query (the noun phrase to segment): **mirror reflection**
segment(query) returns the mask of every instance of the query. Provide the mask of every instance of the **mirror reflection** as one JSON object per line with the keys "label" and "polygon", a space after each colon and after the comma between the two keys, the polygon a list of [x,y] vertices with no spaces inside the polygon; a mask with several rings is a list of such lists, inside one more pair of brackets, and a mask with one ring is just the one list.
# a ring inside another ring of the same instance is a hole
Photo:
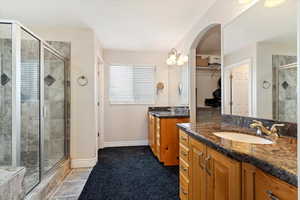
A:
{"label": "mirror reflection", "polygon": [[224,37],[223,84],[224,99],[223,110],[224,114],[228,114],[253,117],[290,122],[297,122],[297,18],[297,1],[289,0],[279,6],[270,8],[266,7],[263,2],[259,2],[223,28]]}

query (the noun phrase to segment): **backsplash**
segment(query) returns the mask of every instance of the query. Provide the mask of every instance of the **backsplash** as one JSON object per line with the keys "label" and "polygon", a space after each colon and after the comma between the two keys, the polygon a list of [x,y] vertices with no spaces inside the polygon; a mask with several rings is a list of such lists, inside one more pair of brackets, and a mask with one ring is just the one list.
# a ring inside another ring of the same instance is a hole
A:
{"label": "backsplash", "polygon": [[222,123],[228,124],[241,127],[244,128],[248,128],[253,131],[255,130],[249,127],[253,120],[258,120],[262,122],[263,122],[264,125],[270,127],[275,123],[281,123],[286,125],[283,127],[278,127],[279,131],[279,134],[282,135],[292,137],[297,137],[297,123],[282,122],[273,120],[262,119],[249,117],[240,116],[230,115],[222,115]]}

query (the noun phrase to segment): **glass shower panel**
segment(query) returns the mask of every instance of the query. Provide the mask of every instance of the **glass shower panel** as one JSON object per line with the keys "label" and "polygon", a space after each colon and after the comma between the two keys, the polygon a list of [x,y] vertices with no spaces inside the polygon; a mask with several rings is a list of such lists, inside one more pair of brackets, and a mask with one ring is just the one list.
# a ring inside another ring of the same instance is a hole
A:
{"label": "glass shower panel", "polygon": [[0,166],[7,166],[12,165],[12,28],[11,24],[0,24],[0,84]]}
{"label": "glass shower panel", "polygon": [[280,67],[278,71],[278,109],[278,120],[282,121],[293,122],[297,123],[297,112],[294,111],[297,110],[297,65],[295,64],[291,64],[285,67]]}
{"label": "glass shower panel", "polygon": [[25,31],[21,29],[21,166],[26,166],[26,172],[24,182],[26,192],[32,189],[35,185],[39,183],[40,167],[39,154],[40,150],[39,146],[40,130],[40,65],[40,41],[35,38]]}
{"label": "glass shower panel", "polygon": [[45,47],[44,52],[44,104],[45,108],[44,127],[44,157],[43,159],[44,163],[43,172],[47,172],[57,163],[64,158],[65,154],[65,65],[64,61],[47,49]]}

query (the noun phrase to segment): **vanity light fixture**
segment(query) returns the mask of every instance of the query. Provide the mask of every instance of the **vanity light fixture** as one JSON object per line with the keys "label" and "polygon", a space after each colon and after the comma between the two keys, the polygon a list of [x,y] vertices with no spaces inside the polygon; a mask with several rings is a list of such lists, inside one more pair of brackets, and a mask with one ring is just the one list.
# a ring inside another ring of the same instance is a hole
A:
{"label": "vanity light fixture", "polygon": [[[287,0],[265,0],[264,6],[270,8],[278,6],[285,2]],[[255,0],[238,0],[240,4],[247,4],[252,2],[253,1]]]}
{"label": "vanity light fixture", "polygon": [[174,65],[182,66],[183,65],[188,61],[188,56],[184,55],[183,55],[180,53],[174,48],[169,52],[168,57],[166,61],[167,65],[171,66]]}

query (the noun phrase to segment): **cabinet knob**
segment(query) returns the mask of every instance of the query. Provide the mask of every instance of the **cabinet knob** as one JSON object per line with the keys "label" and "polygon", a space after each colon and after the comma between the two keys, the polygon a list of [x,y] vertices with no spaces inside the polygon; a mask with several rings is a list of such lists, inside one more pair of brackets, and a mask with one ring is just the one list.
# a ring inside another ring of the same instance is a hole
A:
{"label": "cabinet knob", "polygon": [[187,171],[187,168],[186,168],[182,166],[180,166],[180,169],[183,171]]}
{"label": "cabinet knob", "polygon": [[273,194],[271,190],[267,190],[266,192],[270,200],[281,200]]}
{"label": "cabinet knob", "polygon": [[205,168],[205,164],[203,162],[203,157],[204,153],[203,152],[199,152],[198,154],[199,160],[199,167],[200,165],[201,169],[204,169]]}
{"label": "cabinet knob", "polygon": [[211,176],[211,171],[210,167],[211,169],[210,163],[211,157],[209,154],[205,160],[206,166],[206,171],[209,176]]}
{"label": "cabinet knob", "polygon": [[187,156],[187,153],[183,151],[181,151],[181,155],[183,156]]}

